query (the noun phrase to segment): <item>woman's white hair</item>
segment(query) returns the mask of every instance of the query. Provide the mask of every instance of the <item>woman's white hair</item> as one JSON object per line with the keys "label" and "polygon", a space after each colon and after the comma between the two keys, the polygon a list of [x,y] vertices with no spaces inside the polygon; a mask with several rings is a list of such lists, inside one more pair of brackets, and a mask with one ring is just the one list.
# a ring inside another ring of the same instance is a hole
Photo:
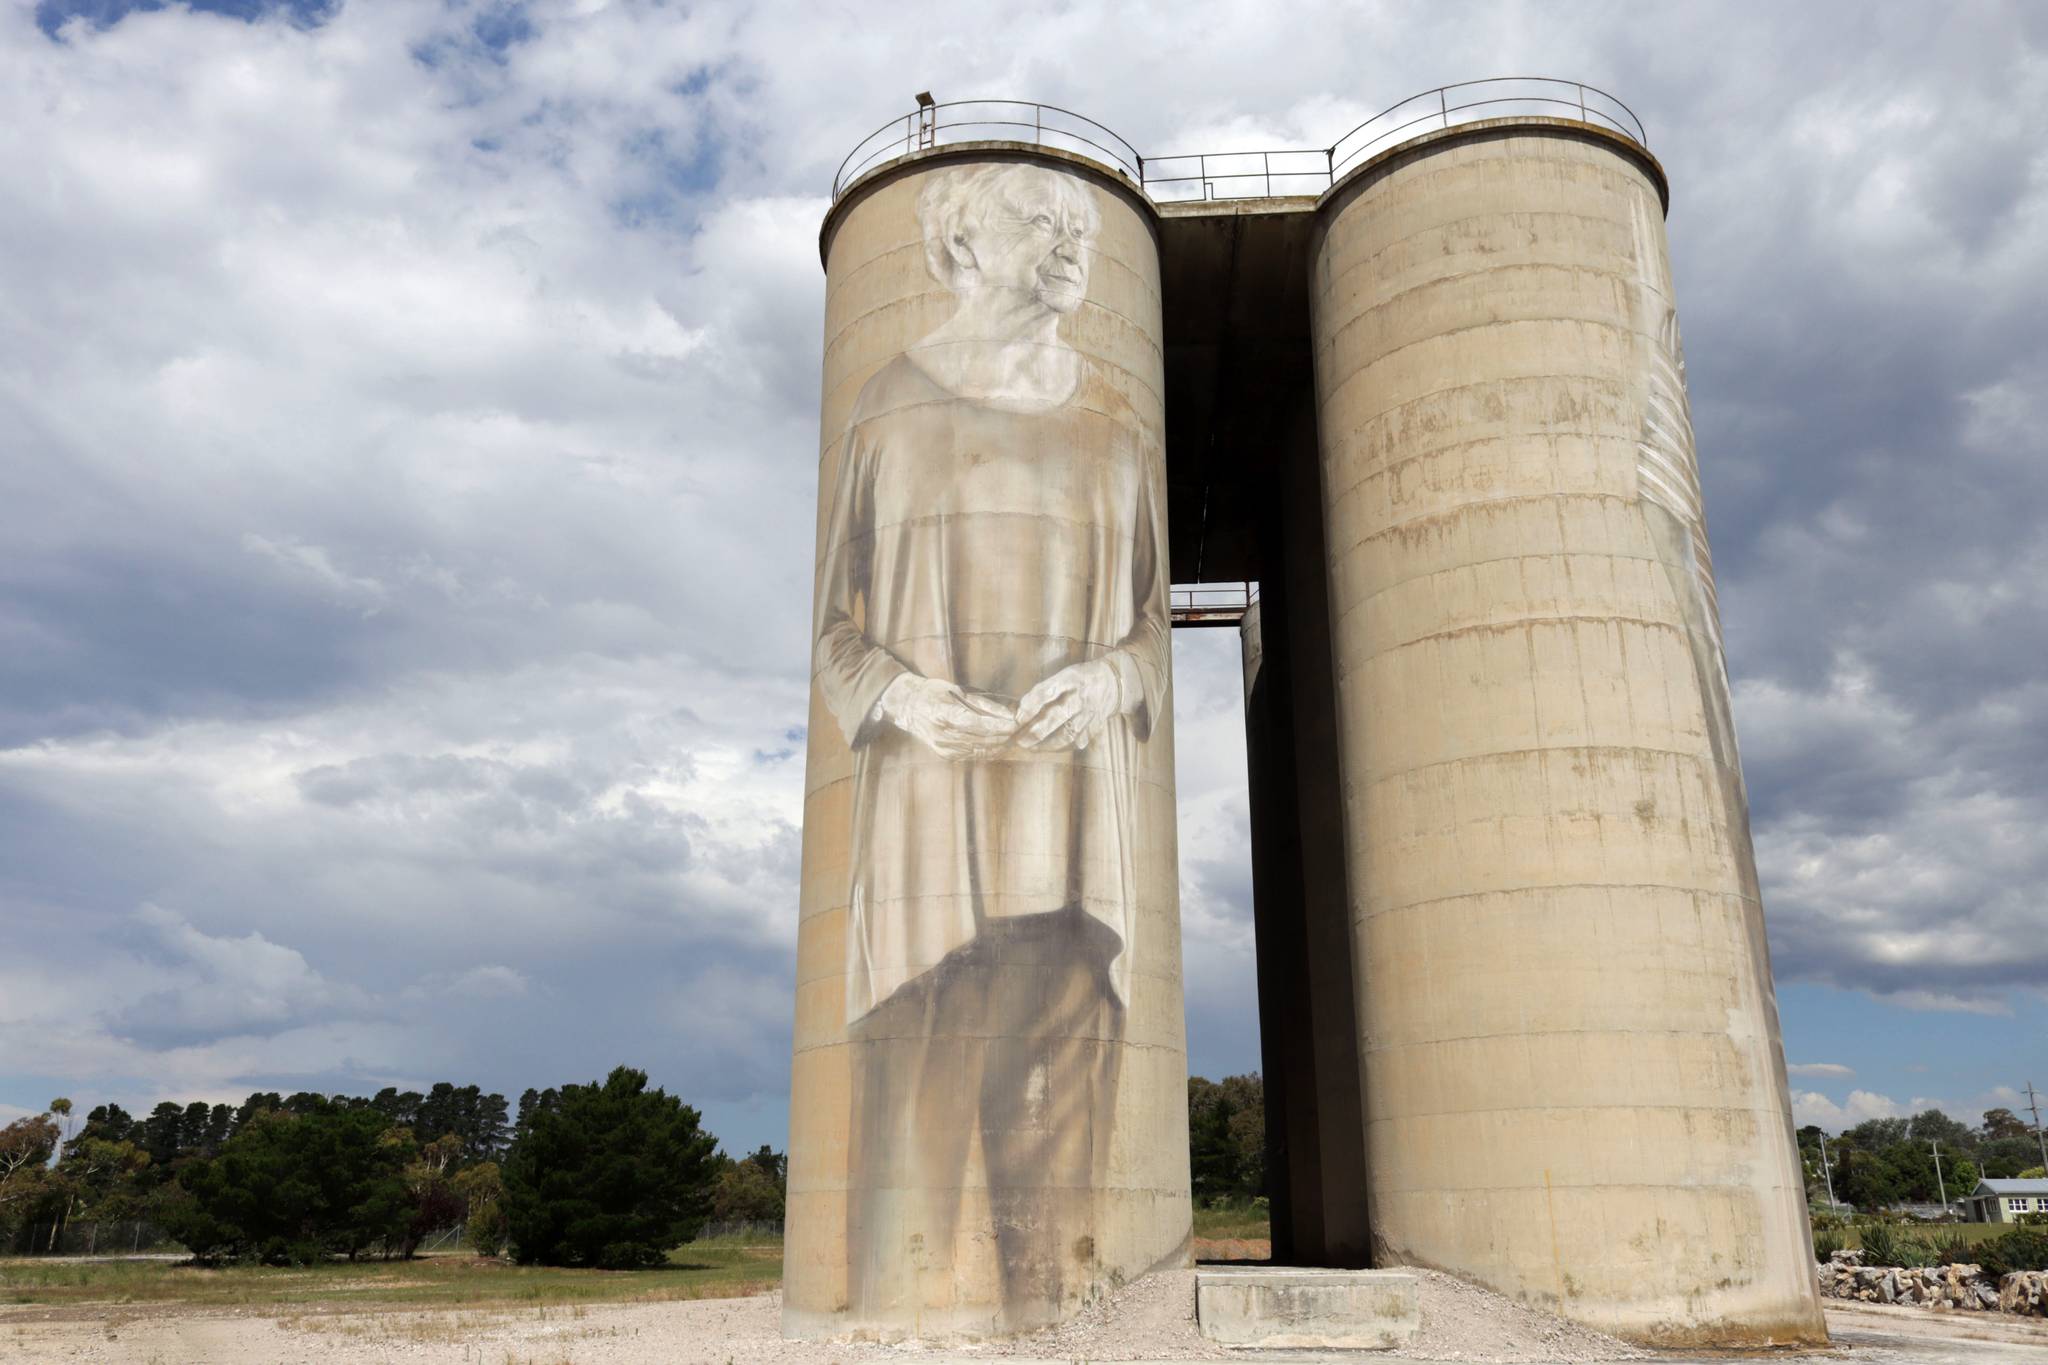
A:
{"label": "woman's white hair", "polygon": [[971,231],[1002,207],[1021,208],[1042,193],[1070,211],[1086,236],[1092,235],[1101,221],[1091,193],[1076,178],[1030,162],[953,168],[933,176],[918,195],[917,208],[928,270],[936,280],[955,292],[974,283],[958,249]]}

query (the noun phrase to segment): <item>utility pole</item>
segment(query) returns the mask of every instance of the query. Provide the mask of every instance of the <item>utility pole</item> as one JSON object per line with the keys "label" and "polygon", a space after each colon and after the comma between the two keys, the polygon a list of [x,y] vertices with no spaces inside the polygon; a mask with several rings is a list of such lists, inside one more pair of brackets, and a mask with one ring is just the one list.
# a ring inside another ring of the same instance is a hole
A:
{"label": "utility pole", "polygon": [[2044,1137],[2038,1098],[2030,1080],[2027,1086],[2030,1110],[2033,1115],[2035,1129],[2044,1167],[2048,1167],[2048,1137]]}
{"label": "utility pole", "polygon": [[1824,1179],[1826,1184],[1831,1214],[1838,1207],[1832,1187],[1831,1173],[1828,1160],[1825,1136],[1824,1131],[1820,1136],[1820,1150],[1823,1163]]}
{"label": "utility pole", "polygon": [[1948,1213],[1948,1204],[1945,1191],[1945,1181],[1942,1174],[1939,1151],[1938,1139],[1930,1141],[1937,1174],[1938,1187],[1944,1214]]}

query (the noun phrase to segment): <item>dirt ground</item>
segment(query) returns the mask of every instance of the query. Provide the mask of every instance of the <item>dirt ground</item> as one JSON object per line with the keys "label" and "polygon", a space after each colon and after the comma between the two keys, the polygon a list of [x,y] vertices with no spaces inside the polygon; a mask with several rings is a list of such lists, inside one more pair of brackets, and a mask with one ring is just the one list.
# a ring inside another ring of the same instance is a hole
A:
{"label": "dirt ground", "polygon": [[[143,1305],[85,1305],[0,1308],[0,1362],[108,1362],[123,1365],[315,1365],[320,1362],[424,1362],[433,1365],[650,1365],[654,1362],[705,1362],[709,1365],[855,1365],[953,1360],[1179,1360],[1282,1356],[1224,1351],[1200,1339],[1192,1319],[1193,1271],[1152,1277],[1055,1332],[989,1347],[942,1349],[784,1342],[778,1332],[779,1296],[508,1310],[315,1312]],[[1424,1277],[1424,1336],[1410,1352],[1370,1359],[1550,1362],[1652,1359],[1676,1365],[1685,1357],[1645,1355],[1601,1336],[1443,1277]],[[1886,1365],[2048,1365],[2048,1325],[1979,1316],[1859,1306],[1828,1311],[1838,1348],[1817,1358]]]}

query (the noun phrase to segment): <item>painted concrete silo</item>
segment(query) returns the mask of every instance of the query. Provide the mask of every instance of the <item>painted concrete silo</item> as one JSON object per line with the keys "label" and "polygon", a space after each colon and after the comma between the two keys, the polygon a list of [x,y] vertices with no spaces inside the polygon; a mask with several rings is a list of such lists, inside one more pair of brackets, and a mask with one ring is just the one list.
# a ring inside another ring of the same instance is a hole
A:
{"label": "painted concrete silo", "polygon": [[784,1324],[790,1335],[930,1336],[1010,1334],[1062,1319],[1108,1288],[1186,1258],[1190,1223],[1176,854],[1162,423],[1159,268],[1153,214],[1146,200],[1087,162],[1045,149],[981,143],[912,154],[858,183],[834,205],[823,230],[827,285],[815,634],[799,937]]}
{"label": "painted concrete silo", "polygon": [[1436,1265],[1623,1336],[1672,1344],[1824,1340],[1704,530],[1666,255],[1662,173],[1639,147],[1580,125],[1523,119],[1457,127],[1379,157],[1338,184],[1318,211],[1311,294],[1352,917],[1357,956],[1372,1229],[1379,1262]]}

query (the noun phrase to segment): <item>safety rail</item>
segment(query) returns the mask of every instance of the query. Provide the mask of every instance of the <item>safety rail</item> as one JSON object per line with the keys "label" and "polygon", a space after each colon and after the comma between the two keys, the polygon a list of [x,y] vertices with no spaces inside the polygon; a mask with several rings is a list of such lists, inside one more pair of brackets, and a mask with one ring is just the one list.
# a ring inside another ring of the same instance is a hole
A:
{"label": "safety rail", "polygon": [[983,140],[1019,141],[1074,152],[1108,164],[1160,202],[1322,193],[1355,164],[1413,139],[1470,122],[1521,113],[1575,116],[1647,148],[1642,122],[1622,100],[1589,84],[1555,78],[1518,76],[1488,78],[1436,87],[1401,100],[1358,124],[1326,148],[1260,149],[1147,157],[1107,126],[1060,106],[1013,100],[936,101],[920,94],[917,108],[882,125],[849,153],[835,174],[832,191],[835,202],[856,181],[902,157],[950,143]]}
{"label": "safety rail", "polygon": [[1172,585],[1169,592],[1170,622],[1173,627],[1218,627],[1239,625],[1250,606],[1259,598],[1259,584],[1255,581],[1232,583],[1211,583]]}
{"label": "safety rail", "polygon": [[896,159],[949,142],[985,140],[1023,141],[1077,152],[1106,162],[1136,182],[1142,179],[1143,157],[1122,137],[1096,121],[1057,106],[1014,100],[976,100],[933,102],[928,95],[921,95],[916,110],[887,122],[861,141],[840,165],[832,186],[835,202],[855,180]]}

